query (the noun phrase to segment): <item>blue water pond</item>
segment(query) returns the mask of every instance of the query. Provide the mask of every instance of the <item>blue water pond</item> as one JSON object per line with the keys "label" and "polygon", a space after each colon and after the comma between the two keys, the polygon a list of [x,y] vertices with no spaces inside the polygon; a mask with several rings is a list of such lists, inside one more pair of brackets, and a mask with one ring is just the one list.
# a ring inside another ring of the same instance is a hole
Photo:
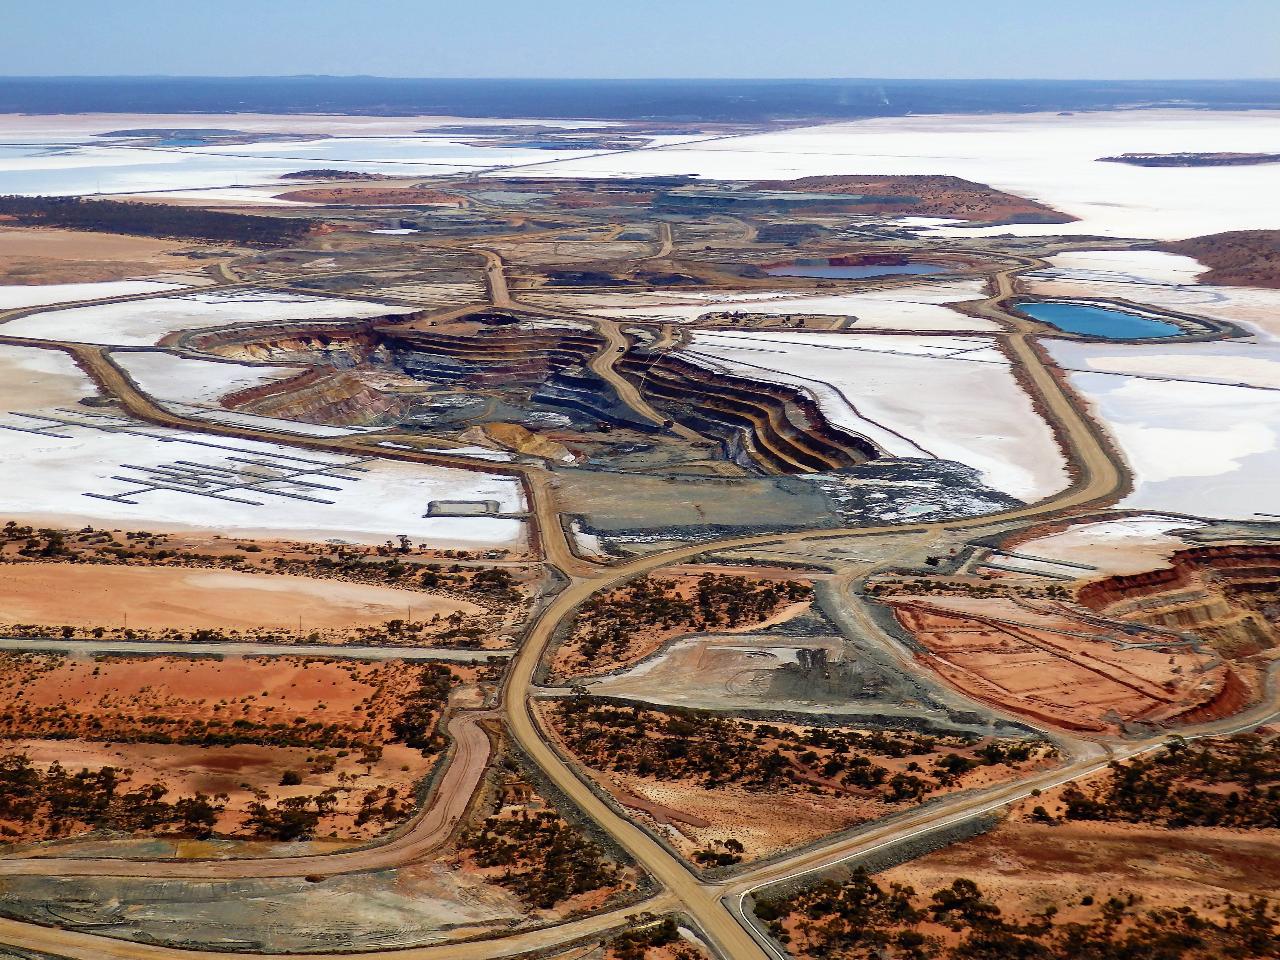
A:
{"label": "blue water pond", "polygon": [[1180,327],[1172,323],[1114,308],[1071,302],[1037,301],[1018,304],[1020,310],[1028,316],[1067,332],[1109,339],[1123,340],[1171,337],[1184,332]]}

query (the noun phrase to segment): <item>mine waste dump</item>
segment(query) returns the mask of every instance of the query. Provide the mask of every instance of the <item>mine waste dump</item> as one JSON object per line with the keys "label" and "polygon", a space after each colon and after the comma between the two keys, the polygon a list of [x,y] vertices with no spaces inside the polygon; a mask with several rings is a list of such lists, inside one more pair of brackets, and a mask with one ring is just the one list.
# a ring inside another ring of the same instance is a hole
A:
{"label": "mine waste dump", "polygon": [[781,263],[769,264],[763,267],[765,273],[771,276],[794,277],[825,279],[861,279],[905,275],[932,275],[946,272],[948,268],[940,264],[913,260],[903,257],[879,255],[866,255],[850,257],[809,257]]}

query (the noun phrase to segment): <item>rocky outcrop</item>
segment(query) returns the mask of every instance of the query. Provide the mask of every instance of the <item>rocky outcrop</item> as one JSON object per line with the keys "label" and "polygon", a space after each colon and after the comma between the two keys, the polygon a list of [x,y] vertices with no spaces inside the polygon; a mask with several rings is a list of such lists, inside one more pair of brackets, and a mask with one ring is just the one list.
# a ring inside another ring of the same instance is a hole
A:
{"label": "rocky outcrop", "polygon": [[1198,278],[1198,282],[1209,284],[1280,288],[1280,229],[1233,231],[1163,243],[1158,249],[1195,258],[1209,269]]}
{"label": "rocky outcrop", "polygon": [[328,368],[316,368],[291,378],[257,386],[224,397],[222,401],[224,407],[263,416],[339,426],[367,426],[390,422],[407,412],[409,405],[407,398],[382,391],[354,371],[334,371]]}
{"label": "rocky outcrop", "polygon": [[257,325],[249,327],[232,327],[184,334],[179,337],[177,345],[186,349],[236,360],[293,364],[326,364],[348,368],[368,358],[378,345],[373,322],[321,324],[317,323]]}

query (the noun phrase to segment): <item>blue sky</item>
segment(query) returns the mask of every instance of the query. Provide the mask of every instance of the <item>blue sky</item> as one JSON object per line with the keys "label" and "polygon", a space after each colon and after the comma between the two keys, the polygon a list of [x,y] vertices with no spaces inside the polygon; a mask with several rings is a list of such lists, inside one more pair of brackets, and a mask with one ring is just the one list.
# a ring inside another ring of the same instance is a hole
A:
{"label": "blue sky", "polygon": [[7,42],[0,72],[6,75],[222,75],[361,74],[400,77],[737,77],[1092,78],[1131,79],[1280,77],[1280,0],[709,0],[490,0],[468,3],[428,0],[4,0],[0,16]]}

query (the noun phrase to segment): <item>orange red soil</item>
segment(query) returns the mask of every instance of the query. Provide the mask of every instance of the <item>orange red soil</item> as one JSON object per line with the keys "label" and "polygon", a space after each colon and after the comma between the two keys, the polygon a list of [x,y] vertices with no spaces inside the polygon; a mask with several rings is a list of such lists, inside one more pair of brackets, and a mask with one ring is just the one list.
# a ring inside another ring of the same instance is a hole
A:
{"label": "orange red soil", "polygon": [[440,614],[443,618],[456,611],[475,616],[485,611],[479,605],[443,596],[380,586],[294,576],[245,573],[228,570],[84,564],[14,563],[0,565],[0,622],[114,627],[123,623],[138,629],[232,628],[237,629],[297,629],[300,620],[307,631],[382,624],[390,619],[403,618],[411,606],[415,619]]}
{"label": "orange red soil", "polygon": [[7,736],[39,736],[56,730],[103,739],[125,739],[144,716],[155,714],[164,722],[152,725],[177,733],[186,726],[211,724],[232,726],[239,720],[256,725],[319,723],[337,728],[342,736],[379,742],[389,739],[388,721],[415,685],[422,668],[397,661],[371,663],[312,657],[118,657],[78,658],[49,654],[0,654],[0,698],[8,707],[0,717],[0,730]]}
{"label": "orange red soil", "polygon": [[279,199],[303,203],[372,206],[416,205],[420,204],[460,206],[464,201],[459,197],[436,190],[413,188],[385,187],[316,187],[279,194]]}
{"label": "orange red soil", "polygon": [[[1209,652],[1200,653],[1172,636],[1130,635],[1078,615],[1065,606],[1047,602],[1027,603],[1010,598],[938,597],[896,597],[891,601],[896,617],[930,653],[923,662],[968,695],[1061,729],[1105,732],[1126,721],[1174,722],[1226,715],[1243,706],[1239,692],[1250,687],[1238,672]],[[1159,643],[1164,640],[1166,647],[1124,647],[1128,643]]]}
{"label": "orange red soil", "polygon": [[30,285],[111,281],[150,276],[160,272],[202,269],[200,262],[189,259],[185,253],[192,245],[167,240],[102,233],[33,227],[0,227],[0,283]]}
{"label": "orange red soil", "polygon": [[[428,669],[441,668],[393,661],[375,664],[317,658],[101,657],[94,659],[38,654],[0,655],[0,700],[8,706],[0,717],[0,734],[8,743],[5,753],[25,753],[42,768],[57,759],[70,769],[110,766],[134,770],[133,783],[159,782],[175,797],[195,791],[227,793],[230,798],[217,830],[234,831],[259,791],[267,795],[266,802],[337,789],[335,813],[322,821],[321,831],[345,837],[372,836],[387,827],[376,819],[358,828],[353,820],[369,790],[393,788],[404,799],[435,757],[397,743],[392,724]],[[280,783],[286,769],[301,774],[301,783],[285,786]],[[470,680],[475,671],[456,667],[453,677]]]}
{"label": "orange red soil", "polygon": [[1085,922],[1093,913],[1082,901],[1087,896],[1100,905],[1113,895],[1123,899],[1135,893],[1141,909],[1191,907],[1203,916],[1220,917],[1224,894],[1239,899],[1257,894],[1274,900],[1276,878],[1280,876],[1280,838],[1277,831],[1197,827],[1170,829],[1129,823],[1068,821],[1049,825],[1027,821],[1034,806],[1044,806],[1051,815],[1060,813],[1056,790],[1018,803],[1007,820],[990,833],[948,847],[889,870],[874,879],[884,887],[893,882],[908,883],[918,891],[931,891],[959,877],[970,877],[1008,915],[1031,915],[1054,905],[1058,910],[1054,923]]}
{"label": "orange red soil", "polygon": [[1243,657],[1275,646],[1280,637],[1276,611],[1280,602],[1280,544],[1251,544],[1204,547],[1175,552],[1168,567],[1139,574],[1115,576],[1085,584],[1078,592],[1079,602],[1105,615],[1170,629],[1195,632],[1226,656]]}

